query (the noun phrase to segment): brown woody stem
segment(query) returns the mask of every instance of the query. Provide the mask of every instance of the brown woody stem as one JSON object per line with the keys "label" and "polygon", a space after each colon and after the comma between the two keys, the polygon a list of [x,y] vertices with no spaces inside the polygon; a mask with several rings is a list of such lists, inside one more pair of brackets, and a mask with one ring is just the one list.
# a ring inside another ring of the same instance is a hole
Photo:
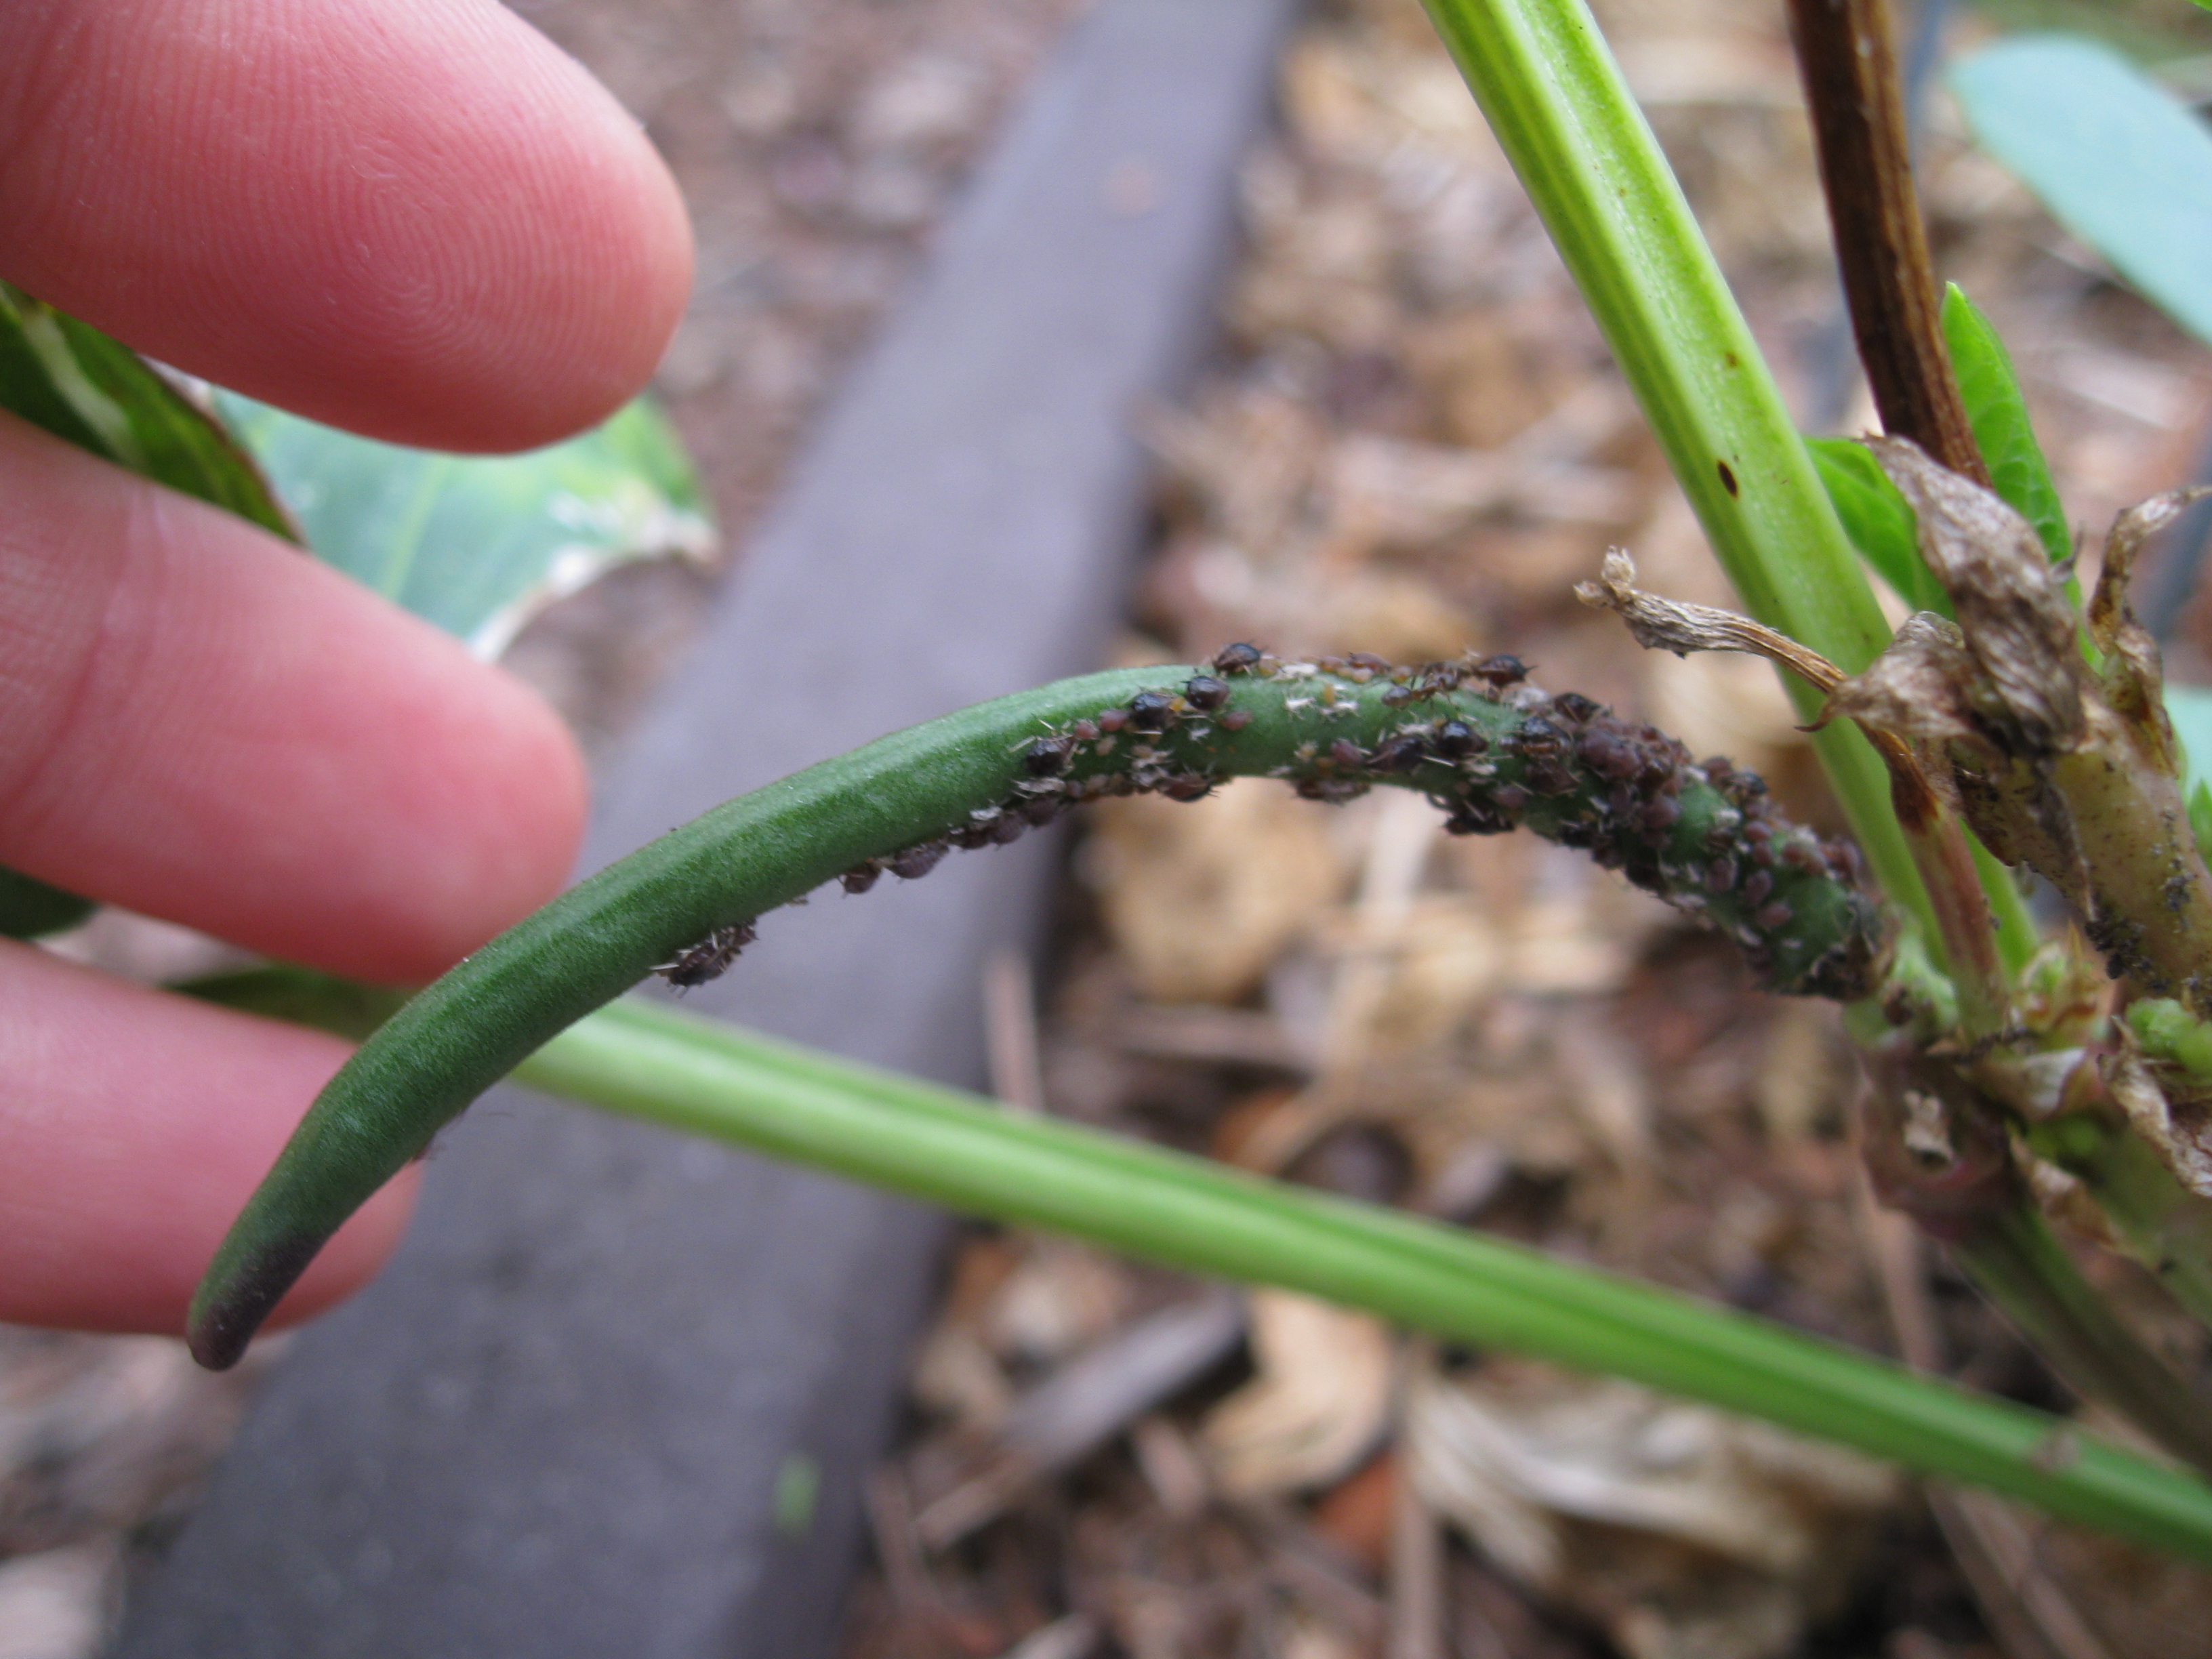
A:
{"label": "brown woody stem", "polygon": [[1985,486],[1990,482],[1966,416],[1939,325],[1939,300],[1913,179],[1887,0],[1790,0],[1793,34],[1854,333],[1883,426],[1891,435],[1909,437],[1943,465]]}

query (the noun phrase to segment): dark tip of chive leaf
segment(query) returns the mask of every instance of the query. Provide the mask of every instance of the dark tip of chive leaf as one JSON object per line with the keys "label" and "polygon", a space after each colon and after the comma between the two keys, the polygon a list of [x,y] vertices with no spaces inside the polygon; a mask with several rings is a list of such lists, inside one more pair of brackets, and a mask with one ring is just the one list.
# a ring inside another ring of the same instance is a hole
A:
{"label": "dark tip of chive leaf", "polygon": [[263,1323],[305,1271],[325,1241],[325,1237],[296,1234],[259,1249],[249,1261],[225,1274],[222,1285],[204,1304],[194,1305],[187,1328],[187,1345],[194,1360],[207,1370],[221,1371],[236,1365]]}

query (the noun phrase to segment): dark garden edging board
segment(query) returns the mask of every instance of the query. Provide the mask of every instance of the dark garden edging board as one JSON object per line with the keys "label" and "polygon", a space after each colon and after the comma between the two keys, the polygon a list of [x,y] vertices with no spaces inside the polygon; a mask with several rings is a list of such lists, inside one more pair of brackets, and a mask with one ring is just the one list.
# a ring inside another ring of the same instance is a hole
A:
{"label": "dark garden edging board", "polygon": [[[941,1220],[870,1192],[502,1089],[479,1103],[437,1148],[411,1236],[379,1284],[300,1338],[125,1629],[122,1659],[416,1659],[528,1654],[535,1659],[806,1659],[828,1650],[860,1538],[860,1481],[888,1433],[909,1346],[933,1289]],[[945,232],[928,277],[842,398],[708,629],[606,787],[585,864],[594,868],[717,801],[896,727],[1094,665],[1122,594],[1146,476],[1132,418],[1190,368],[1231,238],[1234,169],[1259,121],[1291,0],[1100,0],[1065,40]],[[965,1085],[981,1080],[980,966],[993,948],[1031,936],[1050,868],[1042,842],[947,862],[927,881],[769,918],[765,945],[689,1005],[870,1060]]]}

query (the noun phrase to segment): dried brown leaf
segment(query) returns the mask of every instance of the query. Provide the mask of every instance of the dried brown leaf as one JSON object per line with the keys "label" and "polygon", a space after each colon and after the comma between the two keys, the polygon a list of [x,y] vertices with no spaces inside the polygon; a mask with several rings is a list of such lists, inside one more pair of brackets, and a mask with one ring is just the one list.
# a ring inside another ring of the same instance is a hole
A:
{"label": "dried brown leaf", "polygon": [[1630,1383],[1566,1376],[1540,1366],[1491,1364],[1463,1381],[1418,1372],[1407,1392],[1404,1447],[1410,1475],[1425,1501],[1474,1537],[1490,1559],[1605,1625],[1616,1644],[1638,1659],[1695,1655],[1700,1659],[1773,1659],[1795,1651],[1807,1626],[1832,1604],[1865,1538],[1865,1521],[1894,1497],[1895,1475],[1867,1460],[1708,1408],[1667,1400]]}
{"label": "dried brown leaf", "polygon": [[1972,738],[1978,734],[1971,690],[1981,674],[1957,626],[1935,613],[1923,611],[1906,620],[1887,648],[1862,672],[1843,682],[1829,696],[1821,712],[1820,723],[1846,717],[1914,738]]}
{"label": "dried brown leaf", "polygon": [[1622,617],[1639,646],[1682,655],[1698,651],[1732,651],[1762,656],[1788,668],[1820,690],[1831,691],[1843,680],[1840,671],[1820,654],[1779,633],[1737,613],[1713,607],[1668,600],[1636,589],[1634,562],[1624,550],[1615,548],[1606,553],[1599,580],[1577,583],[1576,595],[1587,606],[1614,611]]}
{"label": "dried brown leaf", "polygon": [[1868,446],[1916,513],[1920,551],[1953,601],[1964,641],[1984,672],[2015,741],[2026,753],[2053,753],[2069,747],[2082,730],[2081,662],[2075,642],[2075,622],[2062,578],[2028,523],[1992,492],[1939,465],[1907,439],[1871,437]]}
{"label": "dried brown leaf", "polygon": [[2124,510],[2117,518],[2104,543],[2099,580],[2086,611],[2091,638],[2106,658],[2101,677],[2108,700],[2128,723],[2136,739],[2166,770],[2179,772],[2180,758],[2162,698],[2162,666],[2156,642],[2134,614],[2127,596],[2137,558],[2152,538],[2210,491],[2199,487],[2162,494]]}
{"label": "dried brown leaf", "polygon": [[2145,1063],[2133,1053],[2110,1055],[2102,1067],[2105,1087],[2127,1114],[2131,1127],[2154,1146],[2177,1179],[2198,1195],[2212,1199],[2212,1127],[2203,1110],[2179,1112]]}
{"label": "dried brown leaf", "polygon": [[1207,1415],[1200,1433],[1223,1491],[1248,1498],[1322,1485],[1342,1475],[1372,1449],[1387,1423],[1391,1398],[1392,1352],[1388,1328],[1378,1320],[1288,1292],[1257,1290],[1249,1296],[1250,1340],[1258,1375]]}

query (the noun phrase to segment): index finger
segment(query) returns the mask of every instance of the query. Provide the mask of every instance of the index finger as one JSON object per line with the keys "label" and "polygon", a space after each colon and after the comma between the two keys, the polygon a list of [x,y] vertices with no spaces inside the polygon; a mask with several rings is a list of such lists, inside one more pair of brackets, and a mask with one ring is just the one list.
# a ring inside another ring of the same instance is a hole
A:
{"label": "index finger", "polygon": [[531,447],[592,423],[643,384],[680,313],[690,282],[690,239],[676,188],[635,124],[580,67],[492,0],[9,0],[0,23],[0,275],[177,368],[322,420],[391,441],[467,451]]}

